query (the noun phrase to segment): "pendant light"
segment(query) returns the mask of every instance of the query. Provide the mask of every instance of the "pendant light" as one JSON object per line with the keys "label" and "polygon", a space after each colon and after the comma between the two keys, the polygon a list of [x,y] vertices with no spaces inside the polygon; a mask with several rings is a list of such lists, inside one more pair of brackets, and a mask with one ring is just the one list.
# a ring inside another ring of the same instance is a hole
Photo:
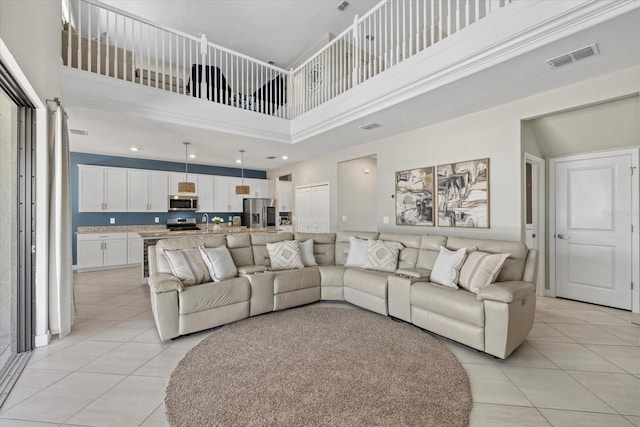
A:
{"label": "pendant light", "polygon": [[185,146],[185,182],[178,182],[178,193],[185,194],[183,193],[191,194],[195,194],[196,190],[195,183],[188,181],[188,146],[191,144],[188,142],[182,142]]}
{"label": "pendant light", "polygon": [[242,185],[237,186],[235,187],[236,195],[249,195],[250,193],[250,187],[245,185],[244,184],[244,159],[243,157],[245,150],[241,149],[239,151],[241,155],[241,167]]}

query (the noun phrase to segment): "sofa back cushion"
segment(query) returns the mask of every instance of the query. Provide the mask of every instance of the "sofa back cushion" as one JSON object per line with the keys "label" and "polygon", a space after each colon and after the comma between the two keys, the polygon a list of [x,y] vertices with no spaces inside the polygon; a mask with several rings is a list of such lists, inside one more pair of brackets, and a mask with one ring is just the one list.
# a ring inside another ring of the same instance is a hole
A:
{"label": "sofa back cushion", "polygon": [[416,267],[419,253],[420,243],[423,236],[416,234],[383,233],[380,233],[379,240],[398,242],[404,246],[400,251],[398,259],[398,269],[411,269]]}
{"label": "sofa back cushion", "polygon": [[225,240],[224,235],[207,235],[203,236],[188,236],[175,238],[171,238],[159,240],[156,246],[156,271],[160,273],[167,273],[171,274],[172,272],[166,256],[164,252],[167,250],[177,250],[182,249],[197,248],[202,245],[209,248],[225,245]]}
{"label": "sofa back cushion", "polygon": [[509,256],[505,261],[496,281],[517,281],[522,280],[528,250],[526,246],[523,242],[486,239],[477,239],[458,237],[448,237],[446,248],[453,250],[457,250],[463,247],[469,248],[474,246],[480,251],[495,254],[508,252]]}
{"label": "sofa back cushion", "polygon": [[314,244],[314,254],[317,265],[333,265],[335,260],[335,253],[336,233],[294,233],[294,239],[302,242],[313,238]]}
{"label": "sofa back cushion", "polygon": [[433,235],[421,235],[420,248],[416,267],[418,268],[432,270],[440,251],[441,246],[446,246],[447,240],[447,236]]}
{"label": "sofa back cushion", "polygon": [[275,243],[287,240],[293,240],[293,233],[289,232],[280,232],[276,233],[250,233],[252,252],[253,250],[253,259],[254,265],[260,265],[270,267],[271,265],[268,251],[266,247],[266,243]]}
{"label": "sofa back cushion", "polygon": [[238,267],[250,265],[254,265],[253,254],[250,235],[247,233],[237,234],[230,234],[226,236],[226,244],[230,252],[235,265]]}
{"label": "sofa back cushion", "polygon": [[343,231],[336,233],[335,258],[335,265],[344,265],[347,258],[350,243],[349,238],[353,236],[360,239],[378,239],[379,233],[377,232],[355,231]]}

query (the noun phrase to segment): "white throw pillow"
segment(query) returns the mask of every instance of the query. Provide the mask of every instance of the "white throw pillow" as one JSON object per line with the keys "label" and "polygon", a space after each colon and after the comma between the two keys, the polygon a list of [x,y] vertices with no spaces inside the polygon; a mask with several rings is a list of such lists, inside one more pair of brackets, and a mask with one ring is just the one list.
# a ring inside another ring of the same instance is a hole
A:
{"label": "white throw pillow", "polygon": [[316,266],[318,265],[315,259],[314,252],[314,239],[309,239],[299,243],[301,257],[303,264],[307,267],[312,266]]}
{"label": "white throw pillow", "polygon": [[300,253],[300,247],[298,242],[294,240],[285,241],[274,243],[267,243],[266,246],[269,256],[271,264],[271,269],[276,270],[298,269],[304,267]]}
{"label": "white throw pillow", "polygon": [[492,254],[480,251],[476,251],[469,254],[461,269],[459,283],[461,287],[477,294],[483,288],[494,282],[499,274],[505,261],[509,255],[508,253],[502,254]]}
{"label": "white throw pillow", "polygon": [[344,265],[347,267],[354,267],[363,268],[367,256],[368,250],[368,241],[364,239],[359,239],[354,237],[350,237],[349,240],[350,243],[346,261]]}
{"label": "white throw pillow", "polygon": [[166,250],[164,252],[173,275],[180,279],[184,285],[194,285],[210,281],[210,279],[207,268],[203,260],[198,248],[186,248],[188,249]]}
{"label": "white throw pillow", "polygon": [[221,246],[213,248],[207,248],[202,245],[199,249],[202,257],[208,270],[210,276],[214,282],[217,282],[235,277],[237,274],[237,270],[227,246]]}
{"label": "white throw pillow", "polygon": [[441,285],[456,289],[458,288],[458,281],[460,269],[462,266],[466,257],[467,248],[462,248],[456,251],[451,251],[442,246],[441,245],[439,254],[434,264],[430,277],[430,281]]}
{"label": "white throw pillow", "polygon": [[389,272],[394,272],[397,268],[399,251],[404,247],[401,243],[392,241],[374,240],[369,240],[367,247],[367,254],[364,265],[364,268],[373,270]]}

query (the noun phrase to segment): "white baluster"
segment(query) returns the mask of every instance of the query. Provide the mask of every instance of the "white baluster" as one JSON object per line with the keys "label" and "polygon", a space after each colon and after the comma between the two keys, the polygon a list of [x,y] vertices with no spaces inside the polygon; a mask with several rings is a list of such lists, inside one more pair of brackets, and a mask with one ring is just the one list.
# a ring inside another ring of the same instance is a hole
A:
{"label": "white baluster", "polygon": [[359,84],[359,78],[358,74],[359,70],[359,57],[358,34],[358,16],[356,15],[353,22],[353,47],[354,51],[353,58],[353,62],[352,87],[354,87]]}
{"label": "white baluster", "polygon": [[[199,84],[200,86],[199,97],[202,98],[202,94],[206,92],[204,86],[206,85],[206,81],[205,77],[206,75],[205,67],[205,63],[207,52],[207,39],[205,34],[201,34],[200,41],[200,62]],[[195,83],[192,85],[195,86]]]}

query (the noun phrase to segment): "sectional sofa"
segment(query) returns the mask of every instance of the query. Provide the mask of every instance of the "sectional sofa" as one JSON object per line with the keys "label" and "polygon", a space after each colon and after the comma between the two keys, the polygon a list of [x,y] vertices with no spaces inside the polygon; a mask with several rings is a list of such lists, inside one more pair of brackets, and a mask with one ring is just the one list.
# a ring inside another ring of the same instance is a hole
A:
{"label": "sectional sofa", "polygon": [[[152,308],[160,338],[165,340],[258,315],[324,300],[344,301],[385,316],[391,316],[500,358],[506,358],[522,343],[532,328],[535,311],[535,287],[538,253],[520,242],[427,235],[367,232],[297,233],[250,233],[185,237],[161,240],[157,245],[149,247],[150,285]],[[468,248],[489,253],[509,253],[495,282],[475,293],[463,289],[455,289],[430,282],[430,275],[442,246],[453,251]],[[237,276],[226,280],[187,286],[174,276],[166,256],[166,251],[199,247],[214,248],[227,246],[238,272]],[[345,266],[350,246],[350,237],[396,242],[402,244],[395,272],[385,272]],[[272,270],[266,244],[289,240],[304,241],[314,239],[313,252],[318,265],[290,270]]]}

